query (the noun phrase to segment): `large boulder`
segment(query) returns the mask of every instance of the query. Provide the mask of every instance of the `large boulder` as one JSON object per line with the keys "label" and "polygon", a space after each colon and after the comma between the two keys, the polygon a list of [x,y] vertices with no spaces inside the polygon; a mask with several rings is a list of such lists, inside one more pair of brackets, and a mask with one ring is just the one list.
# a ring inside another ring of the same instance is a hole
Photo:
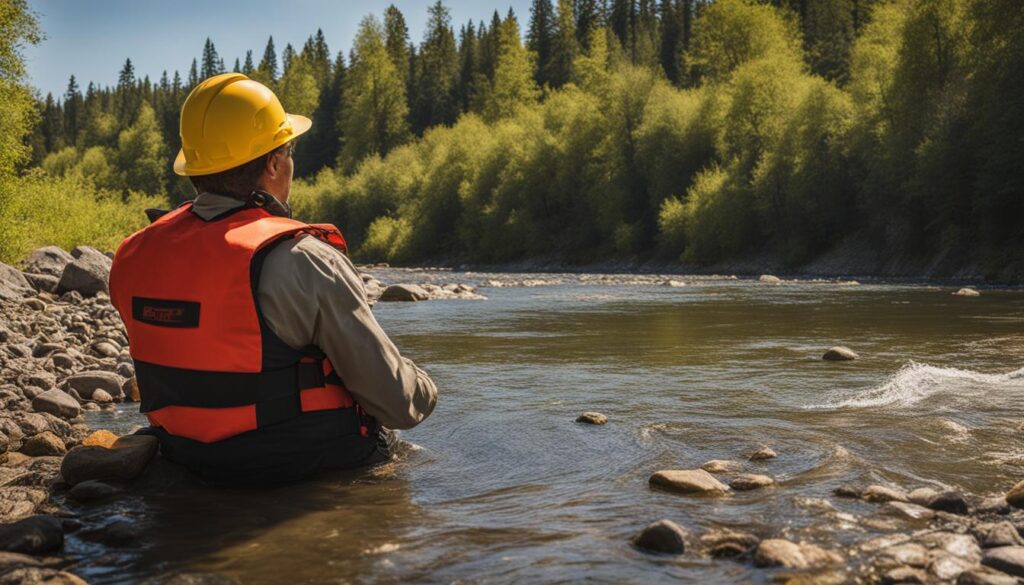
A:
{"label": "large boulder", "polygon": [[0,525],[0,550],[10,552],[30,554],[40,554],[59,549],[63,544],[63,531],[61,521],[56,517],[39,515],[29,517],[10,524]]}
{"label": "large boulder", "polygon": [[67,264],[71,263],[75,260],[74,256],[66,251],[56,246],[51,245],[36,249],[28,254],[22,263],[25,272],[40,274],[45,274],[57,277],[61,276]]}
{"label": "large boulder", "polygon": [[73,290],[85,296],[93,296],[100,292],[108,292],[109,273],[112,263],[111,259],[97,250],[87,247],[78,247],[72,252],[77,258],[65,267],[56,291],[59,295]]}
{"label": "large boulder", "polygon": [[394,301],[405,302],[426,300],[430,298],[430,294],[425,289],[418,285],[412,284],[395,284],[389,286],[384,290],[379,299],[381,302]]}
{"label": "large boulder", "polygon": [[46,292],[51,293],[55,292],[59,283],[59,277],[47,274],[26,273],[28,272],[22,274],[35,290],[39,292]]}
{"label": "large boulder", "polygon": [[1020,481],[1006,494],[1005,498],[1008,504],[1016,508],[1024,508],[1024,481]]}
{"label": "large boulder", "polygon": [[0,262],[0,299],[9,300],[19,299],[25,296],[35,294],[35,290],[29,282],[21,272],[15,268],[4,263]]}
{"label": "large boulder", "polygon": [[655,473],[649,478],[649,484],[654,487],[679,493],[694,494],[720,495],[728,492],[729,488],[709,473],[701,469],[693,470],[662,470]]}
{"label": "large boulder", "polygon": [[104,371],[90,371],[71,375],[66,379],[66,389],[74,390],[84,399],[92,400],[95,390],[104,390],[111,396],[115,398],[122,396],[122,387],[124,380],[116,373]]}
{"label": "large boulder", "polygon": [[38,412],[46,412],[65,419],[69,419],[77,417],[81,412],[81,407],[78,402],[73,397],[59,389],[51,389],[40,394],[32,400],[32,409]]}
{"label": "large boulder", "polygon": [[158,441],[155,437],[146,435],[129,435],[119,439],[109,448],[101,446],[78,446],[71,450],[65,457],[61,466],[61,474],[66,482],[72,485],[91,480],[130,481],[139,475],[157,452]]}

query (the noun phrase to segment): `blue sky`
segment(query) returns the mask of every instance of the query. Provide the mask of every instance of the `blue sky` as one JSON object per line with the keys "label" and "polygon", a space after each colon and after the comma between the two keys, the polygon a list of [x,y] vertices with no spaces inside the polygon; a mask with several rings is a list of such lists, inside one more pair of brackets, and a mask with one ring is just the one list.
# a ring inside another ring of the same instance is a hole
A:
{"label": "blue sky", "polygon": [[[429,0],[350,1],[346,0],[252,0],[244,2],[181,0],[29,0],[30,7],[37,13],[46,38],[40,45],[27,48],[25,52],[31,83],[43,93],[63,94],[70,74],[74,74],[83,90],[90,80],[102,85],[113,85],[126,58],[131,58],[138,76],[149,75],[155,82],[166,68],[170,76],[177,68],[185,78],[192,59],[200,57],[205,39],[210,36],[229,69],[237,57],[243,61],[246,49],[252,49],[256,60],[262,55],[268,36],[273,35],[279,58],[286,43],[291,43],[298,51],[309,35],[322,27],[332,55],[342,48],[347,54],[360,20],[370,12],[380,17],[389,4],[395,4],[406,16],[412,41],[420,44]],[[470,18],[475,21],[488,20],[496,8],[504,15],[511,5],[524,28],[529,18],[529,0],[446,0],[456,29]]]}

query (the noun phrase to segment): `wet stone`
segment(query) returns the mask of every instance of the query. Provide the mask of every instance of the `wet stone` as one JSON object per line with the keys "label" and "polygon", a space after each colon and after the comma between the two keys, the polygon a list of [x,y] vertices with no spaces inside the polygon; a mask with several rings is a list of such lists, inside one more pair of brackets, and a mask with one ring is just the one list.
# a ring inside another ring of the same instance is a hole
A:
{"label": "wet stone", "polygon": [[1021,537],[1016,528],[1011,522],[1007,521],[996,523],[982,524],[975,527],[974,533],[981,547],[986,549],[1007,546],[1024,546],[1024,538]]}
{"label": "wet stone", "polygon": [[35,457],[44,456],[60,456],[67,452],[64,442],[51,431],[44,431],[25,440],[20,450],[24,454]]}
{"label": "wet stone", "polygon": [[869,502],[876,503],[883,503],[892,501],[907,502],[908,498],[906,494],[900,490],[878,485],[871,485],[862,493],[862,499]]}
{"label": "wet stone", "polygon": [[858,499],[862,498],[863,490],[855,486],[844,485],[838,487],[833,490],[833,494],[838,497],[845,498]]}
{"label": "wet stone", "polygon": [[929,504],[941,493],[931,487],[923,487],[912,490],[907,496],[907,499],[911,502],[920,506],[929,507]]}
{"label": "wet stone", "polygon": [[602,425],[607,423],[607,416],[601,413],[589,411],[581,413],[576,419],[576,422],[597,425]]}
{"label": "wet stone", "polygon": [[78,402],[72,397],[63,391],[56,389],[51,389],[35,397],[32,401],[32,406],[35,411],[49,413],[67,419],[76,417],[81,413],[81,408]]}
{"label": "wet stone", "polygon": [[1001,515],[1010,514],[1011,508],[1004,496],[997,496],[985,498],[976,505],[975,510],[978,514],[990,514]]}
{"label": "wet stone", "polygon": [[63,532],[61,520],[51,516],[32,516],[10,524],[0,525],[0,550],[11,552],[30,554],[40,554],[59,549],[63,544]]}
{"label": "wet stone", "polygon": [[156,453],[158,442],[155,437],[143,435],[131,435],[119,439],[109,448],[98,446],[80,446],[73,449],[65,456],[61,468],[61,474],[66,482],[73,485],[89,480],[129,481],[139,475]]}
{"label": "wet stone", "polygon": [[765,475],[751,474],[740,474],[730,480],[729,485],[733,490],[742,491],[746,491],[758,489],[774,485],[774,480],[770,477]]}
{"label": "wet stone", "polygon": [[737,471],[742,468],[742,464],[738,461],[724,460],[711,460],[701,465],[701,469],[713,474],[725,473]]}
{"label": "wet stone", "polygon": [[776,458],[777,454],[774,450],[768,447],[762,447],[749,456],[749,461],[762,461]]}
{"label": "wet stone", "polygon": [[955,514],[965,515],[970,510],[966,500],[960,492],[950,490],[940,493],[933,498],[926,506],[930,509]]}
{"label": "wet stone", "polygon": [[670,520],[665,519],[648,525],[633,541],[638,548],[655,552],[671,554],[682,554],[685,549],[685,540],[687,533],[682,527]]}
{"label": "wet stone", "polygon": [[381,295],[379,300],[383,302],[393,301],[404,302],[410,302],[426,300],[430,298],[430,294],[424,289],[418,285],[412,284],[395,284],[387,287]]}
{"label": "wet stone", "polygon": [[1016,508],[1024,508],[1024,481],[1020,481],[1006,494],[1005,498],[1008,504]]}
{"label": "wet stone", "polygon": [[729,491],[729,487],[722,483],[706,471],[698,469],[696,470],[661,470],[652,475],[649,480],[650,486],[670,491],[686,494],[697,494],[720,495]]}
{"label": "wet stone", "polygon": [[120,489],[107,483],[90,479],[89,481],[84,481],[74,486],[68,493],[68,497],[80,503],[99,501],[108,499],[120,493]]}
{"label": "wet stone", "polygon": [[885,585],[908,584],[925,584],[929,582],[928,573],[920,569],[911,567],[900,567],[886,572],[881,577],[880,582]]}
{"label": "wet stone", "polygon": [[753,534],[725,529],[715,529],[703,535],[700,539],[702,544],[707,550],[709,555],[714,558],[735,558],[748,553],[759,544],[759,539]]}
{"label": "wet stone", "polygon": [[760,567],[782,567],[796,569],[818,568],[843,563],[843,557],[835,552],[826,550],[816,545],[802,543],[798,544],[782,539],[768,539],[761,542],[756,549],[754,557],[754,565]]}
{"label": "wet stone", "polygon": [[821,358],[826,361],[850,361],[858,359],[860,356],[847,347],[843,346],[835,346],[826,351]]}

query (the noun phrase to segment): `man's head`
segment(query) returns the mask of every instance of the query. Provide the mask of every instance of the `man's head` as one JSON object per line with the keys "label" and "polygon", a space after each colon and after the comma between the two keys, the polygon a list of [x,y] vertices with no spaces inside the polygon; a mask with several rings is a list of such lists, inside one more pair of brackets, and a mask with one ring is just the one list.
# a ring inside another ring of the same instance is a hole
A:
{"label": "man's head", "polygon": [[256,189],[267,191],[284,203],[288,199],[293,171],[292,154],[295,138],[309,129],[312,123],[308,118],[285,113],[278,99],[268,88],[237,73],[228,73],[209,78],[198,85],[190,94],[182,107],[180,133],[183,146],[174,163],[175,172],[189,177],[197,190],[215,192],[239,198],[246,198]]}

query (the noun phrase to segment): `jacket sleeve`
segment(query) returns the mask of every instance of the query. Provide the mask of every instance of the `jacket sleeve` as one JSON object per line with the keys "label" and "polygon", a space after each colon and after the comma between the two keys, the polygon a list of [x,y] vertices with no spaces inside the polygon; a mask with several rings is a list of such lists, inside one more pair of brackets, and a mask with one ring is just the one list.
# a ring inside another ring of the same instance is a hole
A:
{"label": "jacket sleeve", "polygon": [[305,237],[280,244],[269,253],[264,263],[258,287],[258,300],[268,325],[284,342],[297,349],[313,343],[325,353],[355,399],[365,410],[387,427],[398,429],[412,428],[430,415],[436,403],[437,389],[429,375],[401,354],[377,322],[366,300],[361,277],[349,259],[335,249],[313,237]]}

